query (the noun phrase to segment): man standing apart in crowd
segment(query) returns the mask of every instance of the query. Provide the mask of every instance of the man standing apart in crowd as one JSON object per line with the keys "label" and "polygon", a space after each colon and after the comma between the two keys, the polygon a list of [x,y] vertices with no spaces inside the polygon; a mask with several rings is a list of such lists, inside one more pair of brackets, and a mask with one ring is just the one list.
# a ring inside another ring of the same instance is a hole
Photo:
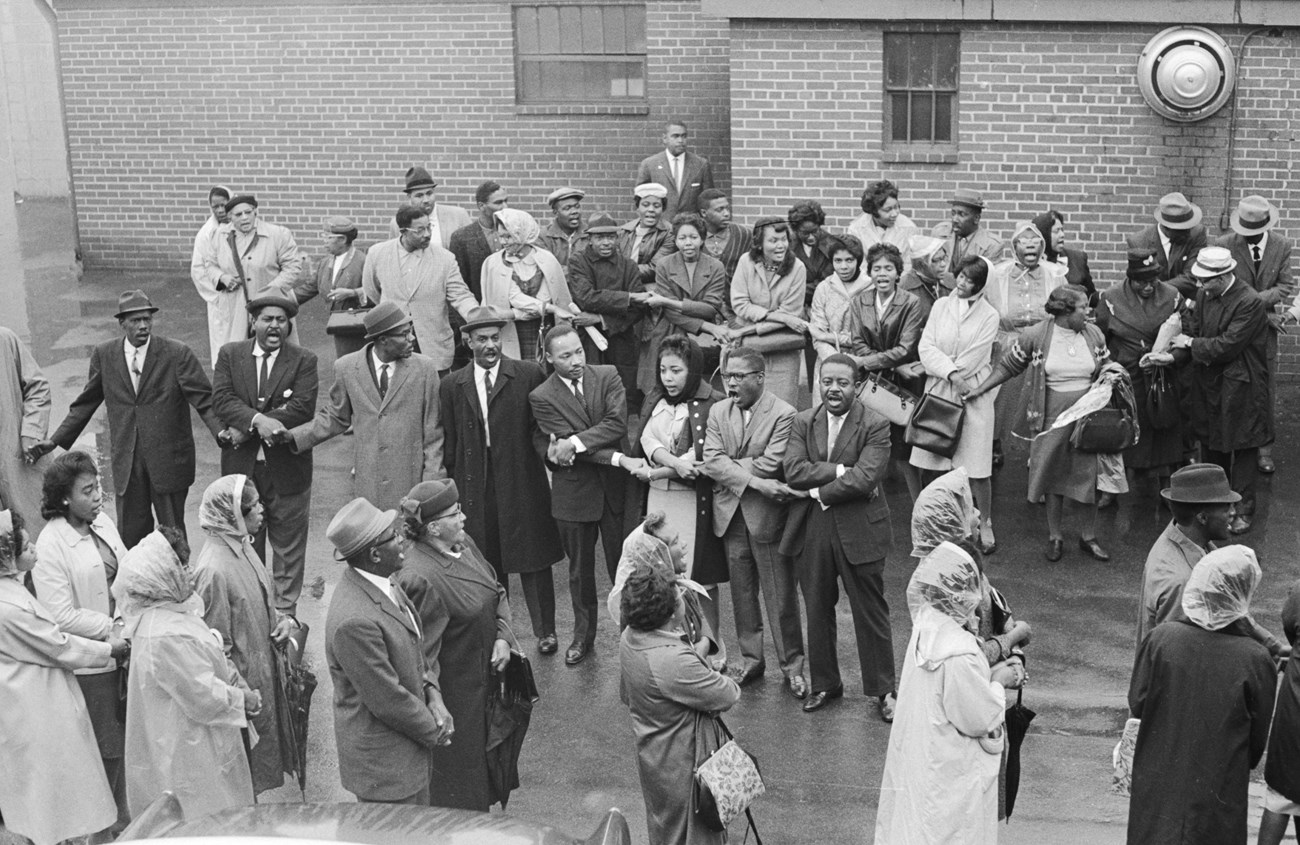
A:
{"label": "man standing apart in crowd", "polygon": [[[307,274],[304,282],[295,292],[299,305],[304,304],[323,291],[331,312],[343,311],[364,306],[365,300],[362,288],[362,273],[367,253],[364,249],[355,246],[358,230],[354,222],[344,216],[331,216],[324,221],[321,233],[324,254],[320,257],[314,275]],[[336,358],[360,349],[364,342],[362,334],[351,335],[333,334]]]}
{"label": "man standing apart in crowd", "polygon": [[237,306],[233,292],[220,289],[220,272],[217,266],[217,251],[229,231],[229,216],[224,205],[231,197],[231,191],[223,186],[214,186],[209,190],[207,199],[211,214],[196,235],[192,253],[190,273],[193,284],[206,303],[210,345],[210,361],[214,362],[221,346],[229,336],[231,323],[244,320],[244,314],[238,311],[232,312],[231,308]]}
{"label": "man standing apart in crowd", "polygon": [[221,456],[221,475],[242,474],[252,479],[264,508],[263,526],[254,537],[254,548],[265,563],[268,536],[273,556],[276,611],[293,617],[302,587],[310,511],[313,460],[311,450],[295,453],[276,435],[288,427],[309,423],[315,414],[318,389],[317,358],[313,352],[286,341],[299,308],[293,301],[270,295],[250,301],[248,309],[253,318],[254,339],[228,344],[220,351],[214,372],[213,407],[225,428],[222,434],[227,445]]}
{"label": "man standing apart in crowd", "polygon": [[585,196],[584,192],[575,188],[560,188],[548,195],[547,202],[553,213],[553,220],[542,232],[538,239],[538,245],[550,252],[563,267],[567,267],[570,257],[582,251],[587,245],[587,234],[583,226],[581,201]]}
{"label": "man standing apart in crowd", "polygon": [[1001,239],[991,233],[981,225],[985,203],[980,193],[965,189],[956,189],[950,201],[951,219],[934,227],[931,235],[946,240],[949,259],[948,271],[955,276],[961,261],[967,257],[979,255],[995,264],[1003,258],[1004,245]]}
{"label": "man standing apart in crowd", "polygon": [[421,481],[445,477],[443,462],[443,434],[438,415],[438,370],[431,359],[413,352],[414,336],[410,318],[395,303],[383,303],[367,312],[365,319],[367,346],[336,361],[329,401],[318,408],[314,420],[273,435],[278,442],[292,441],[294,452],[307,450],[354,427],[354,490],[379,506],[395,507],[410,489]]}
{"label": "man standing apart in crowd", "polygon": [[663,138],[664,150],[643,160],[639,165],[636,184],[640,185],[652,182],[663,186],[668,191],[662,218],[670,223],[676,214],[683,211],[695,211],[701,191],[713,188],[714,183],[709,160],[688,151],[687,146],[689,135],[687,127],[683,121],[675,118],[666,123]]}
{"label": "man standing apart in crowd", "polygon": [[[1229,525],[1241,496],[1232,490],[1222,468],[1212,464],[1193,464],[1175,471],[1170,481],[1170,487],[1160,492],[1173,511],[1173,519],[1150,549],[1144,568],[1136,639],[1138,648],[1156,626],[1179,615],[1184,587],[1194,567],[1210,549],[1226,543],[1230,538]],[[1290,647],[1277,639],[1251,618],[1247,617],[1253,638],[1266,646],[1275,657],[1290,653]]]}
{"label": "man standing apart in crowd", "polygon": [[809,713],[844,695],[836,648],[837,577],[849,597],[865,694],[875,698],[882,720],[892,723],[896,702],[892,636],[883,579],[884,561],[893,544],[888,505],[879,485],[890,460],[889,422],[856,400],[857,366],[851,357],[838,353],[826,358],[821,367],[822,404],[796,415],[783,465],[788,485],[795,490],[807,490],[809,498],[796,500],[791,506],[781,545],[781,553],[798,557],[799,581],[806,605],[809,629],[807,643],[812,689],[803,709]]}
{"label": "man standing apart in crowd", "polygon": [[44,467],[33,466],[42,453],[39,445],[47,436],[52,401],[49,383],[26,345],[8,328],[0,327],[0,457],[0,510],[14,510],[26,517],[29,533],[36,537],[43,523],[40,519]]}
{"label": "man standing apart in crowd", "polygon": [[597,621],[597,600],[595,580],[595,545],[598,533],[603,545],[607,570],[612,585],[624,538],[623,525],[625,477],[614,469],[634,460],[618,452],[627,434],[626,398],[622,382],[613,366],[587,365],[581,341],[574,327],[562,323],[549,330],[544,340],[547,359],[555,371],[528,396],[539,430],[536,447],[552,472],[552,510],[570,567],[569,583],[574,612],[574,635],[564,657],[567,665],[582,663],[594,645]]}
{"label": "man standing apart in crowd", "polygon": [[119,295],[117,317],[125,338],[102,343],[92,351],[87,382],[54,435],[33,448],[42,455],[59,446],[70,450],[101,403],[107,407],[118,530],[125,546],[129,549],[154,530],[155,521],[184,531],[185,499],[195,477],[195,448],[189,412],[191,405],[216,439],[222,428],[212,408],[212,387],[191,348],[180,342],[152,334],[153,314],[158,311],[142,290],[131,290]]}
{"label": "man standing apart in crowd", "polygon": [[441,699],[437,667],[426,664],[416,609],[392,577],[401,570],[405,557],[401,518],[395,510],[381,511],[360,497],[342,508],[329,524],[326,535],[335,548],[335,558],[348,564],[332,596],[326,619],[326,658],[334,687],[334,721],[341,784],[361,801],[428,806],[431,748],[449,743],[455,727]]}
{"label": "man standing apart in crowd", "polygon": [[[1223,236],[1215,244],[1229,250],[1237,264],[1237,277],[1257,291],[1267,310],[1270,326],[1267,355],[1269,381],[1275,392],[1277,377],[1278,336],[1287,317],[1279,312],[1278,306],[1294,294],[1291,265],[1292,243],[1274,230],[1279,218],[1279,210],[1260,195],[1243,197],[1229,219],[1234,233]],[[1275,470],[1272,454],[1272,441],[1260,447],[1258,463],[1259,471],[1271,475]],[[1275,410],[1276,395],[1274,391],[1269,408],[1271,425],[1276,434]]]}
{"label": "man standing apart in crowd", "polygon": [[475,298],[482,298],[480,278],[483,264],[489,256],[502,249],[496,231],[495,213],[510,206],[508,192],[497,182],[489,180],[479,185],[475,195],[478,213],[474,221],[458,229],[451,235],[448,248],[454,255],[462,277]]}
{"label": "man standing apart in crowd", "polygon": [[1191,272],[1198,285],[1195,305],[1183,333],[1174,338],[1172,346],[1179,365],[1191,359],[1191,427],[1201,444],[1204,460],[1225,468],[1233,490],[1243,497],[1228,530],[1240,535],[1250,529],[1255,508],[1255,489],[1258,476],[1258,449],[1273,439],[1271,411],[1272,390],[1267,371],[1268,313],[1263,301],[1254,289],[1236,279],[1233,271],[1238,265],[1226,248],[1215,246],[1202,249]]}
{"label": "man standing apart in crowd", "polygon": [[[426,168],[416,165],[406,171],[404,195],[406,205],[420,209],[429,219],[433,242],[445,249],[449,247],[451,234],[470,223],[469,214],[461,207],[437,203],[436,198],[437,185]],[[396,217],[389,227],[389,239],[396,238],[401,234],[402,224]]]}
{"label": "man standing apart in crowd", "polygon": [[1157,260],[1163,269],[1159,279],[1173,285],[1184,298],[1193,298],[1197,296],[1198,285],[1191,272],[1200,250],[1207,245],[1206,229],[1200,225],[1202,210],[1178,191],[1162,196],[1155,214],[1156,224],[1133,233],[1127,239],[1128,250],[1147,249],[1155,251]]}
{"label": "man standing apart in crowd", "polygon": [[375,245],[367,255],[363,272],[363,287],[366,298],[373,303],[394,303],[412,317],[418,351],[432,359],[441,375],[450,370],[454,356],[454,337],[448,315],[449,304],[463,315],[479,304],[463,281],[454,257],[449,251],[432,241],[431,219],[423,209],[414,205],[398,209],[397,218],[402,234],[398,237]]}
{"label": "man standing apart in crowd", "polygon": [[760,352],[741,346],[728,356],[721,375],[729,397],[715,404],[709,415],[705,444],[703,472],[715,482],[712,513],[714,533],[725,541],[737,635],[744,663],[738,681],[743,685],[765,674],[763,622],[758,595],[762,592],[776,653],[791,694],[799,700],[807,696],[802,632],[793,561],[779,552],[778,546],[786,520],[787,503],[799,495],[781,481],[782,463],[797,410],[765,389],[765,362]]}
{"label": "man standing apart in crowd", "polygon": [[493,568],[500,583],[508,588],[509,573],[518,573],[540,653],[553,655],[558,649],[555,622],[555,599],[551,567],[565,555],[551,512],[551,494],[542,457],[533,450],[540,437],[528,395],[546,379],[542,369],[537,363],[501,357],[501,330],[510,316],[486,305],[471,311],[463,330],[473,356],[473,364],[449,375],[440,385],[440,417],[445,433],[444,458],[448,474],[455,480],[466,519],[465,529]]}

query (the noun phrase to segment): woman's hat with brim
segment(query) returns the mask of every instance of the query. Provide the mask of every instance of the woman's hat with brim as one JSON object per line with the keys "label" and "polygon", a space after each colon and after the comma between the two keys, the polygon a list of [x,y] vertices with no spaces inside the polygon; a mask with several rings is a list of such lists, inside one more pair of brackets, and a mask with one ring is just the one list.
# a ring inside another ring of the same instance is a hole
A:
{"label": "woman's hat with brim", "polygon": [[370,547],[392,527],[398,516],[397,510],[381,511],[366,499],[358,496],[338,511],[327,528],[327,538],[335,547],[334,558],[342,561]]}
{"label": "woman's hat with brim", "polygon": [[1126,275],[1129,280],[1136,282],[1145,282],[1158,279],[1162,269],[1156,257],[1155,251],[1151,249],[1133,249],[1128,251]]}
{"label": "woman's hat with brim", "polygon": [[225,204],[225,211],[230,212],[240,205],[248,204],[255,209],[259,206],[258,202],[255,196],[250,194],[242,194],[231,197]]}
{"label": "woman's hat with brim", "polygon": [[1245,237],[1249,237],[1262,234],[1277,225],[1279,215],[1279,210],[1260,195],[1252,195],[1243,198],[1230,216],[1230,226],[1237,233]]}
{"label": "woman's hat with brim", "polygon": [[118,302],[118,310],[114,316],[119,319],[129,314],[143,311],[151,313],[157,312],[159,308],[153,305],[147,295],[141,290],[128,290],[119,295]]}
{"label": "woman's hat with brim", "polygon": [[511,315],[490,305],[483,305],[470,310],[466,316],[461,330],[463,335],[467,335],[475,329],[490,327],[502,327],[511,321]]}
{"label": "woman's hat with brim", "polygon": [[634,190],[634,197],[638,199],[649,197],[655,197],[663,200],[667,198],[668,192],[667,188],[660,184],[652,182],[648,182],[636,186]]}
{"label": "woman's hat with brim", "polygon": [[383,302],[368,311],[364,318],[365,340],[372,340],[411,323],[412,319],[400,306],[392,302]]}
{"label": "woman's hat with brim", "polygon": [[1191,275],[1195,278],[1204,280],[1218,277],[1233,271],[1237,265],[1229,250],[1223,247],[1205,247],[1199,253],[1196,261],[1191,270]]}
{"label": "woman's hat with brim", "polygon": [[1202,211],[1199,206],[1191,202],[1180,192],[1173,192],[1166,195],[1160,199],[1159,204],[1154,216],[1157,223],[1171,229],[1180,230],[1191,229],[1198,225],[1202,218]]}
{"label": "woman's hat with brim", "polygon": [[448,479],[440,479],[421,482],[409,491],[400,503],[400,509],[404,515],[423,524],[430,522],[440,514],[456,505],[459,500],[458,489],[454,480]]}
{"label": "woman's hat with brim", "polygon": [[1185,504],[1231,504],[1239,502],[1242,498],[1240,494],[1232,490],[1223,467],[1213,464],[1198,463],[1189,465],[1176,471],[1170,479],[1170,487],[1162,490],[1161,495],[1168,501]]}

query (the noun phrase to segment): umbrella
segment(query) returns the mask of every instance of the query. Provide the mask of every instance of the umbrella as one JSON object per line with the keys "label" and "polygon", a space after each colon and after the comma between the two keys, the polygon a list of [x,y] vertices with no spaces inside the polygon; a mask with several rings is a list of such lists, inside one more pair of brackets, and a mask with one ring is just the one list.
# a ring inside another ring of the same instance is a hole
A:
{"label": "umbrella", "polygon": [[1018,692],[1016,703],[1006,710],[1005,721],[1008,744],[1006,767],[1006,816],[1008,820],[1012,814],[1020,782],[1020,755],[1021,747],[1029,726],[1036,713],[1022,705],[1023,687]]}
{"label": "umbrella", "polygon": [[490,803],[499,802],[505,809],[511,791],[519,787],[518,762],[524,739],[530,722],[533,704],[539,699],[529,660],[513,650],[505,671],[497,675],[487,706],[488,731],[486,753],[491,798]]}
{"label": "umbrella", "polygon": [[288,730],[284,732],[290,746],[288,755],[294,768],[290,772],[295,773],[305,801],[306,766],[308,723],[312,696],[317,685],[317,678],[303,657],[309,626],[301,623],[281,649],[277,649],[278,677],[282,694],[280,698],[284,705],[281,718],[287,720]]}

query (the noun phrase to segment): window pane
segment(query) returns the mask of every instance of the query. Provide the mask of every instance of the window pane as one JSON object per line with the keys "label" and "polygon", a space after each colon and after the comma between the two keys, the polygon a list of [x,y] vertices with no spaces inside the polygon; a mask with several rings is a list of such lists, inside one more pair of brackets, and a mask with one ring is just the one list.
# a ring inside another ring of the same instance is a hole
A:
{"label": "window pane", "polygon": [[534,61],[526,61],[521,63],[521,74],[522,96],[523,101],[542,99],[546,94],[542,89],[541,75],[539,63]]}
{"label": "window pane", "polygon": [[627,52],[624,22],[623,7],[612,6],[604,8],[604,52],[608,54],[622,54]]}
{"label": "window pane", "polygon": [[928,88],[932,86],[934,81],[935,45],[933,36],[927,35],[913,35],[911,39],[909,68],[908,87],[915,88]]}
{"label": "window pane", "polygon": [[627,52],[633,54],[642,54],[646,52],[646,37],[645,10],[644,6],[628,6],[623,9],[624,13],[627,48]]}
{"label": "window pane", "polygon": [[560,52],[559,19],[559,11],[557,7],[540,7],[538,13],[539,53],[555,54]]}
{"label": "window pane", "polygon": [[598,55],[604,52],[604,42],[602,16],[602,9],[597,6],[585,6],[580,8],[582,13],[582,47],[581,52]]}
{"label": "window pane", "polygon": [[929,141],[933,140],[932,115],[932,96],[923,92],[912,95],[910,113],[910,140],[915,142],[922,141]]}
{"label": "window pane", "polygon": [[516,7],[516,35],[519,53],[523,55],[536,54],[539,50],[537,13],[535,9],[527,7]]}
{"label": "window pane", "polygon": [[960,53],[959,37],[955,34],[936,35],[938,46],[936,52],[937,67],[936,72],[936,87],[943,89],[955,90],[957,86],[958,69]]}
{"label": "window pane", "polygon": [[909,115],[908,108],[908,93],[889,95],[892,102],[891,118],[892,128],[891,136],[894,141],[908,141],[908,119]]}
{"label": "window pane", "polygon": [[557,61],[541,63],[541,75],[543,94],[545,99],[568,101],[584,99],[583,84],[583,63]]}
{"label": "window pane", "polygon": [[582,8],[575,6],[560,6],[559,11],[560,45],[560,52],[567,54],[579,54],[583,53],[582,28]]}
{"label": "window pane", "polygon": [[646,95],[645,90],[644,67],[642,62],[628,64],[628,96],[632,98],[644,98]]}
{"label": "window pane", "polygon": [[885,83],[888,88],[906,87],[908,52],[908,37],[904,34],[886,34],[885,39]]}
{"label": "window pane", "polygon": [[953,142],[952,119],[956,101],[956,96],[949,94],[936,94],[935,99],[935,125],[934,142]]}

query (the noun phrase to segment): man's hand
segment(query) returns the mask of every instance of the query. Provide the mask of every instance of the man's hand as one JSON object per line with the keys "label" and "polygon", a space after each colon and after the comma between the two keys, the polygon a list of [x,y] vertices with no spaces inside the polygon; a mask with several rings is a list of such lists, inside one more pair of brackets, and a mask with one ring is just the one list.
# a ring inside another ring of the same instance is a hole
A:
{"label": "man's hand", "polygon": [[290,430],[281,425],[273,434],[269,442],[272,445],[291,445],[295,442]]}
{"label": "man's hand", "polygon": [[283,644],[287,641],[294,630],[298,628],[298,624],[292,616],[285,615],[280,617],[270,636],[271,640],[278,645]]}
{"label": "man's hand", "polygon": [[797,497],[797,492],[784,483],[774,479],[770,479],[754,477],[749,481],[749,486],[761,495],[779,502],[787,502]]}
{"label": "man's hand", "polygon": [[246,690],[244,700],[244,709],[247,716],[252,717],[256,717],[260,714],[262,707],[262,698],[260,692],[256,690]]}
{"label": "man's hand", "polygon": [[491,665],[494,670],[499,673],[504,671],[510,659],[510,645],[505,639],[499,638],[495,640],[491,657]]}
{"label": "man's hand", "polygon": [[582,312],[575,315],[573,319],[574,325],[579,328],[591,326],[599,326],[602,321],[599,315]]}
{"label": "man's hand", "polygon": [[253,426],[257,433],[265,442],[270,443],[278,442],[276,438],[279,432],[287,430],[282,422],[271,418],[263,414],[258,414],[253,419]]}
{"label": "man's hand", "polygon": [[674,457],[667,460],[668,465],[672,467],[681,480],[692,481],[698,477],[702,463],[683,457]]}
{"label": "man's hand", "polygon": [[1186,334],[1179,334],[1172,339],[1171,344],[1171,348],[1190,348],[1192,341],[1192,337]]}
{"label": "man's hand", "polygon": [[358,299],[361,293],[360,289],[348,288],[334,288],[325,295],[326,300],[332,303],[350,299]]}
{"label": "man's hand", "polygon": [[116,635],[110,635],[107,641],[110,646],[111,656],[116,660],[120,661],[129,655],[130,651],[130,644],[128,640]]}
{"label": "man's hand", "polygon": [[647,305],[651,304],[652,298],[656,296],[655,294],[644,292],[630,292],[629,297],[630,301],[635,304]]}
{"label": "man's hand", "polygon": [[29,446],[29,438],[22,438],[22,443],[25,461],[29,464],[34,463],[54,449],[55,445],[52,441],[47,439],[38,441],[32,441]]}
{"label": "man's hand", "polygon": [[560,466],[571,466],[576,456],[576,449],[571,441],[567,439],[557,439],[551,434],[551,441],[548,451],[547,457],[550,462]]}
{"label": "man's hand", "polygon": [[239,279],[229,274],[222,274],[219,279],[219,288],[225,292],[234,292],[239,290],[243,286]]}
{"label": "man's hand", "polygon": [[432,715],[439,730],[435,738],[435,745],[444,746],[449,745],[454,732],[454,722],[452,716],[445,706],[440,692],[431,686],[425,686],[425,692],[426,704]]}
{"label": "man's hand", "polygon": [[653,292],[645,294],[646,298],[643,303],[653,308],[666,308],[680,310],[680,302],[668,298],[656,293]]}

